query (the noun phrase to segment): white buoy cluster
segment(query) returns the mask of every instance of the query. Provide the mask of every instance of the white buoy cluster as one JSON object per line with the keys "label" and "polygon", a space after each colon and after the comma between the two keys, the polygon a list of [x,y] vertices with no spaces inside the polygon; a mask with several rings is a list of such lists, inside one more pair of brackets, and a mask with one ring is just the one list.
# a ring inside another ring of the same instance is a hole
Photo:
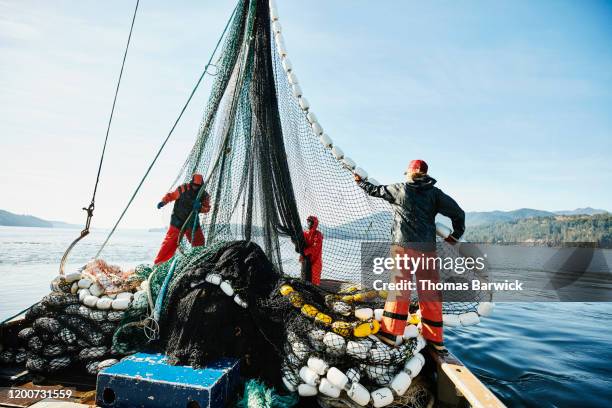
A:
{"label": "white buoy cluster", "polygon": [[[224,280],[220,274],[214,273],[208,273],[205,278],[205,282],[219,287],[223,293],[229,297],[232,297],[236,304],[243,308],[248,308],[248,303],[240,297],[240,295],[236,293],[231,284],[230,280]],[[191,286],[193,287],[202,283],[200,282],[193,282]]]}
{"label": "white buoy cluster", "polygon": [[[300,339],[292,332],[287,333],[291,350],[283,367],[283,383],[289,391],[296,392],[303,397],[310,397],[320,394],[333,398],[339,398],[343,394],[359,406],[383,407],[391,404],[397,398],[405,394],[414,378],[419,374],[426,360],[420,352],[426,345],[426,341],[420,334],[416,325],[408,325],[396,348],[382,343],[377,337],[347,339],[338,334],[320,329],[312,330],[308,335],[310,346]],[[356,366],[345,371],[328,363],[325,356],[340,357],[344,355],[356,360]],[[359,308],[354,311],[354,316],[361,320],[382,317],[382,309]],[[362,376],[381,387],[370,392],[361,382]],[[403,359],[404,363],[399,372],[393,363]],[[311,354],[311,346],[317,351]]]}
{"label": "white buoy cluster", "polygon": [[278,10],[274,0],[270,0],[269,4],[272,23],[272,32],[274,36],[277,51],[281,60],[282,66],[292,90],[293,95],[297,98],[300,107],[304,113],[314,133],[319,139],[321,143],[325,148],[330,149],[334,157],[347,169],[357,175],[375,185],[380,184],[374,179],[368,177],[368,173],[363,169],[357,166],[356,162],[345,155],[343,151],[339,147],[335,145],[330,137],[319,122],[308,101],[305,97],[301,88],[294,68],[288,56],[287,50],[282,31],[282,27],[279,20]]}
{"label": "white buoy cluster", "polygon": [[111,285],[118,293],[106,293],[105,289],[98,283],[102,277],[96,279],[85,267],[81,271],[54,278],[51,282],[51,292],[27,311],[25,317],[27,324],[17,335],[20,347],[0,356],[1,361],[11,363],[25,363],[26,368],[32,372],[45,374],[80,366],[93,375],[117,362],[121,354],[112,348],[113,336],[124,317],[125,311],[134,301],[147,303],[145,288],[143,284],[134,292]]}
{"label": "white buoy cluster", "polygon": [[[457,315],[455,314],[443,314],[443,321],[444,325],[449,327],[468,326],[474,325],[479,323],[481,317],[487,317],[491,315],[494,309],[495,304],[491,302],[479,302],[476,312],[469,312]],[[436,222],[436,233],[440,238],[445,239],[451,235],[452,231],[451,229],[442,223]],[[459,242],[466,242],[462,238]]]}
{"label": "white buoy cluster", "polygon": [[80,272],[76,272],[62,276],[57,276],[51,283],[51,291],[60,291],[60,285],[70,284],[70,293],[77,295],[81,303],[90,308],[95,308],[101,310],[112,310],[123,311],[127,309],[136,295],[140,296],[145,295],[144,291],[134,293],[127,291],[119,293],[107,294],[103,288],[97,283],[87,276],[83,276]]}

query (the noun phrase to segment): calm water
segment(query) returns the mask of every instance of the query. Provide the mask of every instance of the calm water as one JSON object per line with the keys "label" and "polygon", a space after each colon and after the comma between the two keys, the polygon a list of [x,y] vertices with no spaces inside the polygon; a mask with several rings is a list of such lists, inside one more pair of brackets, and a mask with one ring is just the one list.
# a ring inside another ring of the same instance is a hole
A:
{"label": "calm water", "polygon": [[[447,342],[454,353],[510,407],[609,407],[612,403],[612,303],[550,303],[498,303],[493,316],[485,320],[478,326],[447,331]],[[4,318],[30,305],[48,292],[48,283],[57,273],[58,264],[65,248],[79,231],[73,230],[0,227],[0,274],[2,281],[0,288],[0,318]],[[152,261],[163,236],[162,232],[132,231],[119,231],[101,257],[114,263],[126,266]],[[105,231],[94,231],[74,251],[69,268],[81,265],[93,256],[105,236]]]}

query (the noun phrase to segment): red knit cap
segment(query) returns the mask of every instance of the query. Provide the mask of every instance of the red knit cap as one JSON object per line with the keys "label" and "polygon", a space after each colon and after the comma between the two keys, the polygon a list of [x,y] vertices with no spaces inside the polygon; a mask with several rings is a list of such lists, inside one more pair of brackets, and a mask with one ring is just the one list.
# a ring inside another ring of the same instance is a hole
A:
{"label": "red knit cap", "polygon": [[197,185],[202,185],[203,183],[203,177],[202,175],[198,173],[194,173],[192,177],[192,182]]}
{"label": "red knit cap", "polygon": [[426,174],[428,170],[428,166],[426,162],[422,160],[412,160],[409,164],[408,168],[408,172],[410,173],[417,172],[424,173]]}

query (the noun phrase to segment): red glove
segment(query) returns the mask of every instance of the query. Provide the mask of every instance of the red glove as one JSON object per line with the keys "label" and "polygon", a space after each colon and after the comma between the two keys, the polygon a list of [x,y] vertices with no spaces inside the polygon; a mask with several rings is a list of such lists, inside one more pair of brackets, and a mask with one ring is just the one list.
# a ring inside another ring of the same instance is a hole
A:
{"label": "red glove", "polygon": [[448,236],[448,237],[443,240],[452,245],[454,245],[459,241],[451,235]]}

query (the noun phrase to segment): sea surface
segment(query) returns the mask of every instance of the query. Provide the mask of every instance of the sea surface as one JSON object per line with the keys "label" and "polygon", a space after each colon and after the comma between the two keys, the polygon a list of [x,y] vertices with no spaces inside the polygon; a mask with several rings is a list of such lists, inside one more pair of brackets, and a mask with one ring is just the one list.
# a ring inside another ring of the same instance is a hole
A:
{"label": "sea surface", "polygon": [[[510,407],[612,407],[612,303],[566,303],[556,302],[516,303],[497,303],[493,315],[474,327],[447,329],[446,335],[449,348],[486,384]],[[4,319],[34,303],[49,292],[49,281],[58,274],[59,261],[65,249],[78,234],[78,230],[62,229],[0,227],[0,319]],[[151,262],[163,237],[163,232],[150,232],[143,230],[120,230],[105,249],[101,258],[126,267]],[[78,244],[69,260],[68,271],[85,264],[96,252],[108,231],[96,230]]]}

